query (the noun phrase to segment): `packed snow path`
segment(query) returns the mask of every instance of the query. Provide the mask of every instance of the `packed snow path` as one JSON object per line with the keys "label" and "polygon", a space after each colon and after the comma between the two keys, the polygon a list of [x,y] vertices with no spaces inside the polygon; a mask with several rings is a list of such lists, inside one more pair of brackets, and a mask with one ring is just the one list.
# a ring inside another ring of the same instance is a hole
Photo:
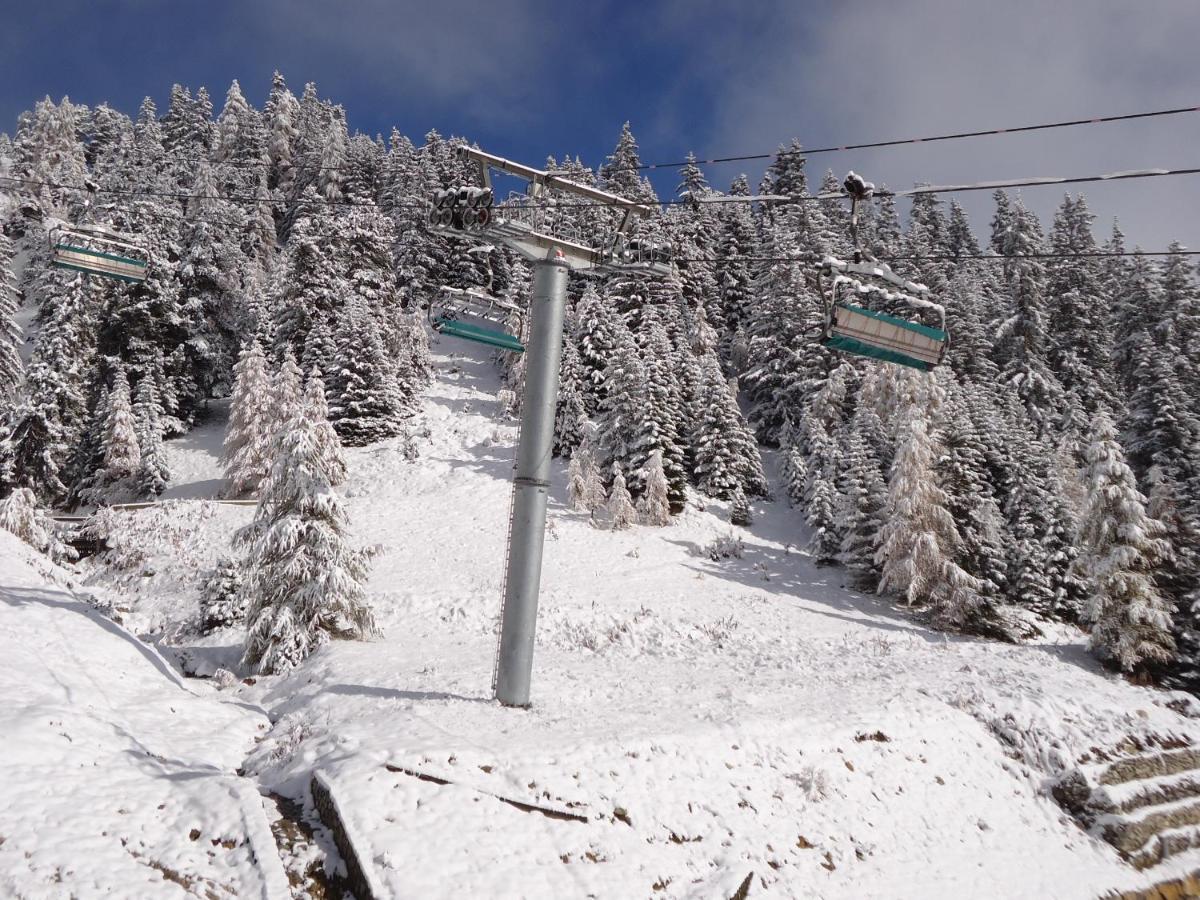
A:
{"label": "packed snow path", "polygon": [[[752,896],[861,897],[1089,897],[1166,877],[1133,872],[1108,845],[1086,835],[1046,793],[1047,778],[1132,735],[1191,735],[1194,725],[1165,705],[1180,698],[1131,686],[1095,667],[1076,636],[1016,647],[932,633],[886,601],[847,590],[842,569],[815,567],[805,552],[801,517],[782,502],[757,502],[741,555],[711,560],[704,549],[731,530],[724,504],[695,500],[671,528],[605,533],[565,506],[563,466],[554,470],[531,711],[504,710],[489,699],[517,425],[501,407],[494,367],[479,356],[440,356],[438,376],[409,438],[349,451],[350,479],[344,487],[357,540],[382,545],[370,586],[383,634],[371,642],[330,645],[289,676],[236,685],[224,693],[267,707],[275,726],[245,765],[266,787],[308,802],[313,774],[320,773],[362,844],[357,851],[383,896],[730,896],[752,872]],[[195,573],[226,548],[229,534],[252,511],[191,502],[128,515],[129,529],[151,573],[95,570],[93,586],[117,588],[137,629],[169,637],[196,612]],[[172,446],[172,465],[206,490],[175,483],[175,496],[204,496],[219,476],[220,419]],[[179,656],[191,672],[235,666],[243,632],[232,630],[187,645]],[[1186,853],[1171,862],[1181,868],[1200,864]]]}
{"label": "packed snow path", "polygon": [[188,686],[158,653],[65,589],[49,586],[30,549],[5,532],[0,532],[0,729],[0,770],[3,774],[4,799],[0,806],[0,895],[7,897],[136,897],[287,898],[288,887],[258,792],[252,783],[233,773],[267,724],[266,716],[244,705],[224,701],[205,685]]}

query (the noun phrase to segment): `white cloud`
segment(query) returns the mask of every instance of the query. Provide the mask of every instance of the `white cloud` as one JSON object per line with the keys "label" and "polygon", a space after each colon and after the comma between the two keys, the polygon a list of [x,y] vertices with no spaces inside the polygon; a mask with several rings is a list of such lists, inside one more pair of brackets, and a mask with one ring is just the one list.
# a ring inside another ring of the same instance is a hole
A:
{"label": "white cloud", "polygon": [[[797,135],[807,146],[905,137],[1196,104],[1200,61],[1193,44],[1200,31],[1200,5],[1190,0],[1152,0],[1139,4],[1078,0],[979,2],[956,0],[861,0],[835,4],[777,3],[770,16],[758,15],[756,29],[728,28],[713,40],[712,57],[725,71],[708,140],[714,149],[766,149]],[[828,165],[840,173],[851,167],[893,187],[920,181],[940,183],[1033,176],[1075,175],[1153,166],[1195,166],[1200,160],[1200,113],[1172,118],[816,157],[809,163],[818,174]],[[1119,215],[1129,239],[1157,249],[1173,237],[1200,241],[1194,203],[1200,179],[1179,178],[1092,187],[1086,191],[1102,237],[1112,216]],[[1061,198],[1061,190],[1026,190],[1026,200],[1046,217]],[[963,195],[977,228],[985,226],[991,205],[988,198]]]}

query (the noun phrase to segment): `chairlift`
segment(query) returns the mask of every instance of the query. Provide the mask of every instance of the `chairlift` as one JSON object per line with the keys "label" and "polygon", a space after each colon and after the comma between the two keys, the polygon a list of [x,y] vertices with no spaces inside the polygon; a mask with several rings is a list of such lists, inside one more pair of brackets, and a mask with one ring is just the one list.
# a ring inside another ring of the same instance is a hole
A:
{"label": "chairlift", "polygon": [[74,226],[58,225],[49,231],[49,242],[51,253],[51,264],[57,267],[105,277],[130,283],[140,283],[146,279],[147,259],[144,249],[130,238],[102,226]]}
{"label": "chairlift", "polygon": [[649,269],[657,265],[669,264],[671,260],[670,244],[664,241],[656,241],[646,238],[628,237],[618,233],[612,255],[626,268],[634,270]]}
{"label": "chairlift", "polygon": [[825,323],[820,343],[838,351],[928,371],[943,361],[949,342],[944,307],[928,299],[928,288],[897,276],[887,265],[869,258],[858,245],[858,203],[872,195],[875,186],[850,171],[843,185],[852,199],[851,234],[856,247],[852,263],[829,257],[824,259],[819,270],[825,309]]}
{"label": "chairlift", "polygon": [[[515,304],[484,292],[446,286],[440,289],[438,300],[430,306],[429,317],[432,327],[439,333],[519,353],[526,349],[518,337],[522,333],[523,311]],[[516,319],[516,328],[511,326]]]}

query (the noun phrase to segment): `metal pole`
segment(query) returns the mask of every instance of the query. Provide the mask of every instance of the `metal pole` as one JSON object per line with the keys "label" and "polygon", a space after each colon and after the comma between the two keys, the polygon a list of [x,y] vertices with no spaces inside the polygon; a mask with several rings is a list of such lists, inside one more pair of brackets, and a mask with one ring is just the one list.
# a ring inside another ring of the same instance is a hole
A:
{"label": "metal pole", "polygon": [[526,367],[520,443],[515,477],[509,551],[496,678],[496,699],[508,706],[529,707],[534,644],[557,396],[568,266],[561,253],[551,250],[549,256],[535,264],[531,309],[531,333],[526,352]]}

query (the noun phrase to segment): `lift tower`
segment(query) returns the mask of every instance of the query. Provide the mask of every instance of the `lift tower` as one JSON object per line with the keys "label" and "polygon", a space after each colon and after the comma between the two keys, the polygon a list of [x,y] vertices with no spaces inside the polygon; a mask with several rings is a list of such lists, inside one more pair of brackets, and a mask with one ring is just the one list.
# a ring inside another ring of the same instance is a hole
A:
{"label": "lift tower", "polygon": [[[534,273],[520,439],[515,476],[500,638],[494,680],[495,698],[507,706],[528,707],[555,419],[567,278],[570,271],[599,276],[618,271],[650,277],[671,274],[665,247],[629,237],[635,218],[649,213],[651,207],[462,145],[457,151],[462,159],[479,167],[479,186],[437,191],[428,222],[434,230],[461,236],[465,234],[507,246],[534,263]],[[544,200],[549,188],[616,211],[618,223],[602,247],[553,226]],[[490,171],[496,170],[527,181],[526,191],[496,205]]]}

